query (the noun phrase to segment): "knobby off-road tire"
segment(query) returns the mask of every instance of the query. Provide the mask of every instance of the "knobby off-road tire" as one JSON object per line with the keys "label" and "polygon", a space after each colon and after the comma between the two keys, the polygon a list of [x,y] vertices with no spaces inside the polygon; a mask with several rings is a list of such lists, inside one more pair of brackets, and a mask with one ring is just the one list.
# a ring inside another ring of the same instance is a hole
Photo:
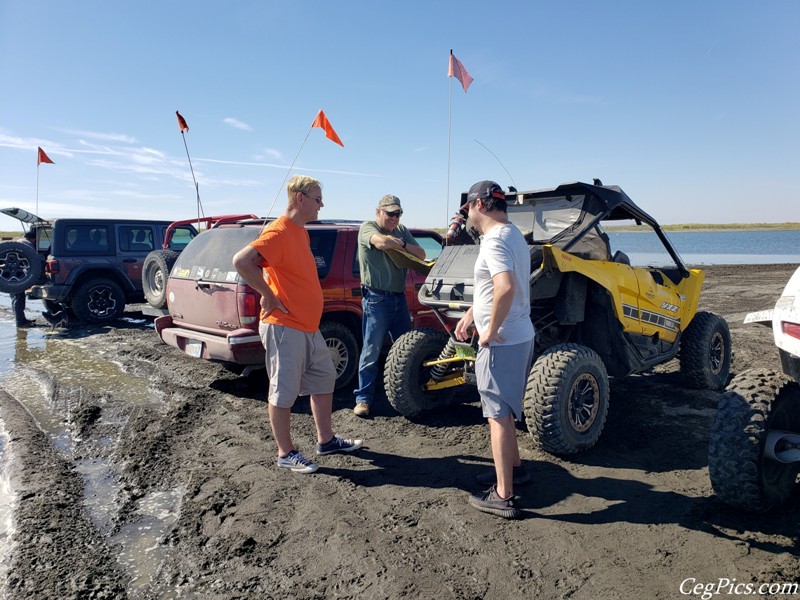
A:
{"label": "knobby off-road tire", "polygon": [[736,376],[721,398],[710,433],[708,453],[709,473],[713,489],[718,498],[729,505],[745,511],[762,512],[785,502],[794,490],[800,464],[784,464],[763,456],[768,430],[782,430],[800,433],[800,385],[780,372],[770,371],[747,370]]}
{"label": "knobby off-road tire", "polygon": [[387,398],[394,409],[399,413],[407,417],[414,417],[425,411],[445,406],[452,402],[456,388],[450,388],[434,391],[426,391],[421,387],[429,381],[430,368],[422,365],[427,361],[437,359],[447,343],[449,337],[445,332],[429,329],[417,329],[400,336],[390,349],[386,362],[384,377],[384,384]]}
{"label": "knobby off-road tire", "polygon": [[88,323],[99,324],[111,322],[122,316],[125,306],[125,295],[119,284],[109,278],[94,278],[81,283],[78,288],[73,294],[70,306],[78,319]]}
{"label": "knobby off-road tire", "polygon": [[719,391],[724,389],[730,373],[731,355],[731,338],[728,326],[724,319],[711,312],[700,311],[696,313],[689,326],[681,337],[679,353],[680,369],[687,386],[696,389],[707,389]]}
{"label": "knobby off-road tire", "polygon": [[179,256],[179,252],[168,249],[163,249],[150,252],[146,257],[143,263],[142,274],[142,280],[143,290],[145,298],[150,305],[156,308],[163,308],[167,305],[166,288],[167,280],[170,272],[174,264]]}
{"label": "knobby off-road tire", "polygon": [[526,421],[530,433],[537,445],[551,454],[562,456],[574,455],[593,447],[601,435],[607,417],[609,406],[609,383],[606,369],[599,355],[589,348],[578,344],[562,344],[551,347],[536,359],[529,375],[524,402]]}
{"label": "knobby off-road tire", "polygon": [[44,261],[31,244],[13,241],[0,242],[0,292],[12,294],[19,293],[40,282],[44,272]]}
{"label": "knobby off-road tire", "polygon": [[345,326],[336,322],[329,321],[320,323],[320,331],[330,351],[337,375],[335,386],[336,390],[346,386],[353,378],[357,370],[359,359],[358,345],[354,334]]}

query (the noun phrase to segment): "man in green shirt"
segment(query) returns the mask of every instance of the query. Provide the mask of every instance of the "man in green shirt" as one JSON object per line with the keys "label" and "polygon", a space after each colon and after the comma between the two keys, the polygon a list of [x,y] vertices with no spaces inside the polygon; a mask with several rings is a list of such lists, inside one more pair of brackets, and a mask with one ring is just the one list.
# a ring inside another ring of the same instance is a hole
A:
{"label": "man in green shirt", "polygon": [[384,195],[380,200],[376,209],[375,219],[362,223],[359,234],[358,255],[362,288],[362,332],[363,344],[359,365],[359,384],[354,393],[356,401],[354,412],[361,417],[368,418],[379,373],[378,359],[387,333],[391,334],[392,342],[410,329],[410,315],[405,295],[406,283],[406,269],[397,267],[386,252],[390,250],[404,251],[421,260],[425,259],[425,252],[406,227],[398,223],[403,212],[399,198],[392,195]]}

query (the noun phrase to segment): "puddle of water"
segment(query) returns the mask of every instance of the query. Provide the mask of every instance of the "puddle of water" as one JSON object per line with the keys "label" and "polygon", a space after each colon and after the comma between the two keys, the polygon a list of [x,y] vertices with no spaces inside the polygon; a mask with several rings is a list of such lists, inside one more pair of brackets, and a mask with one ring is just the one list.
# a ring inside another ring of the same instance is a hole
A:
{"label": "puddle of water", "polygon": [[[118,562],[123,565],[132,578],[129,587],[142,591],[148,588],[151,580],[160,570],[168,548],[161,543],[179,517],[182,493],[174,490],[167,492],[158,492],[148,495],[137,503],[138,520],[122,528],[119,533],[112,538],[111,542],[119,545],[120,551]],[[174,597],[171,593],[158,592],[158,597],[163,600]]]}
{"label": "puddle of water", "polygon": [[[13,396],[21,399],[42,430],[50,437],[58,451],[70,459],[77,444],[83,443],[69,426],[73,415],[88,403],[103,405],[103,397],[113,401],[103,411],[99,425],[110,432],[96,443],[100,456],[110,456],[133,411],[159,404],[162,398],[160,392],[152,388],[146,378],[124,372],[118,364],[104,358],[102,348],[84,339],[69,338],[47,326],[19,330],[14,326],[9,295],[0,294],[0,386]],[[135,523],[126,526],[108,542],[119,551],[118,559],[130,576],[129,593],[151,592],[149,583],[160,567],[167,548],[159,544],[178,518],[182,494],[176,491],[154,493],[138,502],[138,517]],[[84,483],[84,506],[94,526],[108,536],[116,516],[115,497],[120,488],[112,475],[107,457],[73,462]],[[2,421],[0,421],[0,578],[12,552],[14,494],[8,484],[7,463],[9,450]],[[28,301],[27,308],[28,318],[35,317],[42,308],[40,301]],[[159,590],[156,597],[173,598],[170,590]]]}
{"label": "puddle of water", "polygon": [[6,579],[8,568],[8,559],[13,551],[12,538],[15,529],[13,517],[15,498],[11,491],[5,451],[9,439],[7,433],[0,420],[0,582]]}

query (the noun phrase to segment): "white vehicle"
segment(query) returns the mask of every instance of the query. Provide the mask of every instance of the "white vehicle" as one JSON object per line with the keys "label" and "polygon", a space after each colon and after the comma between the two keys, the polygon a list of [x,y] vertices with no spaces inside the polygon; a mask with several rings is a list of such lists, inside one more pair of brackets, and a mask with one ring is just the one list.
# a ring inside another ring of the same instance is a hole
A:
{"label": "white vehicle", "polygon": [[710,435],[708,459],[710,479],[716,495],[727,504],[747,511],[765,511],[786,501],[794,490],[800,466],[800,267],[790,279],[773,309],[747,314],[744,323],[756,323],[771,327],[780,358],[781,371],[748,370],[738,374],[728,386],[722,397]]}

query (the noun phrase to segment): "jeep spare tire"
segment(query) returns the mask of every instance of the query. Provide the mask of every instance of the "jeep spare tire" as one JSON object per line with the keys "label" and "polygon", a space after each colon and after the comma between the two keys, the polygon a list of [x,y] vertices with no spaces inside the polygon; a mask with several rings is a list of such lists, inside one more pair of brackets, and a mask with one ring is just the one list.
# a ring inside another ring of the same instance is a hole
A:
{"label": "jeep spare tire", "polygon": [[144,296],[149,304],[156,308],[161,308],[165,307],[167,303],[166,292],[166,285],[169,274],[180,253],[170,249],[162,249],[150,252],[146,257],[143,263],[142,274],[142,283]]}
{"label": "jeep spare tire", "polygon": [[77,318],[84,322],[98,324],[107,323],[115,320],[122,316],[125,306],[125,295],[119,284],[112,279],[104,278],[94,278],[82,282],[73,293],[70,305]]}
{"label": "jeep spare tire", "polygon": [[44,272],[44,263],[42,258],[31,244],[14,241],[0,242],[0,292],[12,294],[23,292],[34,284],[38,283]]}

